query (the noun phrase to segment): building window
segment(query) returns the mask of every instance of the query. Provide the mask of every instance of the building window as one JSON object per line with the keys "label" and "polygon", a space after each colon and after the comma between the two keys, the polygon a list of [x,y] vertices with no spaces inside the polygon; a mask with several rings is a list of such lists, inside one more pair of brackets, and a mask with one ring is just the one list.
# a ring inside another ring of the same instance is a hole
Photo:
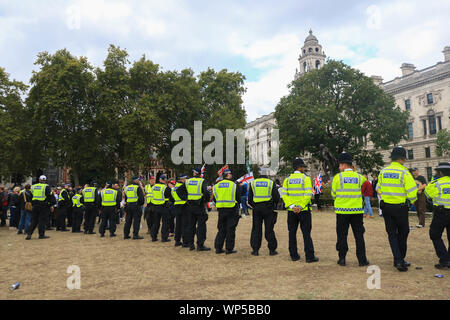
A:
{"label": "building window", "polygon": [[305,61],[303,65],[304,72],[305,72],[309,71],[307,69],[307,64]]}
{"label": "building window", "polygon": [[309,53],[310,53],[314,50],[311,48],[308,49]]}
{"label": "building window", "polygon": [[428,104],[433,104],[433,95],[434,94],[430,93],[428,94],[427,95],[427,100]]}
{"label": "building window", "polygon": [[427,136],[427,121],[426,120],[422,120],[423,124],[424,134],[424,136]]}
{"label": "building window", "polygon": [[413,149],[409,149],[407,153],[408,153],[408,160],[413,160],[414,158],[414,156]]}
{"label": "building window", "polygon": [[427,167],[426,169],[427,171],[427,175],[428,181],[432,181],[432,169],[431,167]]}
{"label": "building window", "polygon": [[430,131],[430,135],[436,134],[436,119],[434,115],[430,115],[432,116],[429,116],[429,123]]}
{"label": "building window", "polygon": [[431,158],[431,151],[430,147],[426,147],[425,150],[426,159],[427,158]]}
{"label": "building window", "polygon": [[439,131],[442,130],[442,123],[441,118],[439,115],[437,118],[438,129]]}
{"label": "building window", "polygon": [[316,60],[316,69],[320,69],[320,61],[318,60]]}
{"label": "building window", "polygon": [[405,100],[405,106],[406,110],[411,110],[411,106],[410,99],[406,99],[408,100]]}
{"label": "building window", "polygon": [[315,51],[318,52],[319,52],[319,48],[315,48]]}
{"label": "building window", "polygon": [[408,123],[408,139],[413,139],[413,123]]}

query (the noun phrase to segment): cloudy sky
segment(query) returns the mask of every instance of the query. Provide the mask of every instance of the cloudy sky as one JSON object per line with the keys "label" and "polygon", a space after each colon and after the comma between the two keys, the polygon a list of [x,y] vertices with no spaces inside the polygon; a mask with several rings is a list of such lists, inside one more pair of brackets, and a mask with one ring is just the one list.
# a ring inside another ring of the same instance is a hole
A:
{"label": "cloudy sky", "polygon": [[442,50],[446,45],[450,46],[450,0],[348,0],[344,1],[324,0],[307,1],[297,0],[221,0],[164,0],[73,0],[69,1],[53,0],[0,0],[0,64],[13,78],[28,83],[37,53],[47,51],[52,53],[59,49],[66,48],[75,55],[87,56],[93,65],[101,66],[110,43],[126,49],[130,54],[130,61],[138,60],[143,54],[166,70],[179,70],[189,67],[198,73],[211,67],[217,70],[225,68],[231,71],[241,71],[246,77],[247,92],[244,99],[248,122],[273,111],[280,98],[288,93],[287,86],[294,76],[298,63],[298,55],[310,28],[318,38],[328,57],[341,60],[361,70],[368,75],[380,75],[386,81],[401,75],[399,67],[404,62],[414,63],[419,70],[443,60]]}

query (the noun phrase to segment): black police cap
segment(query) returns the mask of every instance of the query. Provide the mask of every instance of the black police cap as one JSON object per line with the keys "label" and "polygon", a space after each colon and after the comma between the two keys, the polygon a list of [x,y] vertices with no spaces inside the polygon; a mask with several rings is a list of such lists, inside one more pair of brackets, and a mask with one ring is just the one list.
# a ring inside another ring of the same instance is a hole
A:
{"label": "black police cap", "polygon": [[450,162],[442,162],[444,163],[439,163],[438,167],[434,170],[450,170]]}
{"label": "black police cap", "polygon": [[293,160],[293,168],[294,170],[300,167],[306,167],[306,165],[303,159],[302,159],[298,157]]}
{"label": "black police cap", "polygon": [[392,150],[390,158],[393,160],[400,159],[406,159],[406,149],[400,146],[399,145],[398,147],[396,147]]}
{"label": "black police cap", "polygon": [[353,163],[353,159],[351,154],[346,152],[343,152],[338,155],[338,162],[341,163],[346,163],[351,164]]}

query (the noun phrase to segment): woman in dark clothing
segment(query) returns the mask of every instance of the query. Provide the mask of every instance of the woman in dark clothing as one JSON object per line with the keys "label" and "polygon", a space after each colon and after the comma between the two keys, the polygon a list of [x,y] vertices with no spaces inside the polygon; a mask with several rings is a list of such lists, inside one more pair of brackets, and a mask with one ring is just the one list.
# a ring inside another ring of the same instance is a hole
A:
{"label": "woman in dark clothing", "polygon": [[20,187],[15,187],[13,191],[13,193],[11,193],[9,197],[10,211],[10,227],[18,227],[18,223],[20,218],[20,202],[19,197]]}
{"label": "woman in dark clothing", "polygon": [[18,234],[22,234],[24,230],[26,232],[27,229],[31,221],[31,217],[32,215],[31,211],[27,211],[25,207],[25,203],[27,202],[31,203],[32,201],[32,194],[30,190],[31,186],[27,183],[24,190],[19,194],[20,208],[20,219],[18,227]]}

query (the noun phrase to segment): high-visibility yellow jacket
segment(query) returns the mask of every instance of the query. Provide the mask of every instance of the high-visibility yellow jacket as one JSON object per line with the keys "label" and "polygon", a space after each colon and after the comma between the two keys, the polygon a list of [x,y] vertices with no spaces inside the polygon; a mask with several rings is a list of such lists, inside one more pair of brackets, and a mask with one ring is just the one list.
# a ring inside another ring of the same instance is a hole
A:
{"label": "high-visibility yellow jacket", "polygon": [[213,191],[214,197],[216,201],[216,207],[220,209],[221,208],[232,208],[236,206],[236,185],[233,181],[227,180],[223,180],[218,183],[213,187]]}
{"label": "high-visibility yellow jacket", "polygon": [[251,182],[250,186],[252,190],[253,194],[253,202],[257,203],[270,201],[272,198],[273,181],[269,179],[265,178],[260,178]]}
{"label": "high-visibility yellow jacket", "polygon": [[417,186],[411,174],[408,169],[399,163],[394,161],[389,166],[384,168],[380,173],[378,179],[379,192],[382,200],[388,204],[401,204],[406,202],[406,198],[413,204],[417,199]]}
{"label": "high-visibility yellow jacket", "polygon": [[146,203],[149,204],[150,204],[153,197],[153,195],[152,186],[149,184],[145,186],[145,190],[146,196],[145,194],[146,199]]}
{"label": "high-visibility yellow jacket", "polygon": [[183,200],[178,196],[177,192],[176,192],[179,187],[183,185],[184,184],[179,182],[177,183],[176,183],[175,187],[171,190],[171,194],[174,200],[174,205],[183,205],[188,201]]}
{"label": "high-visibility yellow jacket", "polygon": [[361,188],[366,179],[365,177],[352,170],[347,170],[336,175],[333,179],[331,194],[334,200],[334,209],[336,214],[360,214],[364,213],[363,204],[363,198]]}
{"label": "high-visibility yellow jacket", "polygon": [[450,209],[450,176],[445,176],[440,178],[429,183],[425,189],[425,195],[429,198],[433,200],[433,206],[443,206],[447,209]]}
{"label": "high-visibility yellow jacket", "polygon": [[300,172],[297,171],[284,180],[283,186],[281,194],[283,200],[288,211],[292,211],[292,208],[288,208],[293,205],[302,207],[302,211],[306,211],[309,209],[307,205],[311,203],[311,199],[313,195],[312,190],[312,185],[310,177]]}

